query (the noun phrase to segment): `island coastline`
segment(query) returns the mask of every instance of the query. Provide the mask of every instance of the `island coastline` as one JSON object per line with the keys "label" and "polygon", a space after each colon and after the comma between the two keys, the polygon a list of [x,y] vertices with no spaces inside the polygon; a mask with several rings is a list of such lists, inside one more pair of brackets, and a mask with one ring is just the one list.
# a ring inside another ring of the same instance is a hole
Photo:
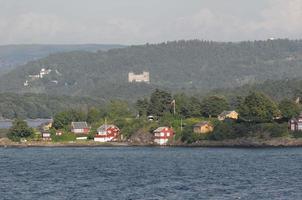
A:
{"label": "island coastline", "polygon": [[142,143],[120,142],[112,142],[100,143],[91,141],[61,142],[42,142],[38,141],[20,142],[14,142],[2,137],[0,140],[0,148],[13,148],[42,147],[40,148],[47,147],[45,148],[56,147],[70,147],[74,148],[79,147],[137,147],[191,147],[220,148],[276,148],[281,147],[279,148],[290,147],[302,147],[302,138],[280,138],[266,139],[246,138],[242,138],[229,140],[215,141],[204,140],[189,144],[187,143],[173,143],[165,145],[165,146],[148,143]]}

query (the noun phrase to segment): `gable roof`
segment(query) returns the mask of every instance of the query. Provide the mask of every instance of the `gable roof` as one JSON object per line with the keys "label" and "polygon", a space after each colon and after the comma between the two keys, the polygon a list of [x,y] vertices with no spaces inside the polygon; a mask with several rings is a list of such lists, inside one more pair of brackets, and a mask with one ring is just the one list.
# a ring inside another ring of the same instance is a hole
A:
{"label": "gable roof", "polygon": [[97,131],[100,132],[105,131],[109,128],[117,128],[118,130],[118,127],[112,124],[107,125],[109,124],[104,124],[98,128]]}
{"label": "gable roof", "polygon": [[218,116],[225,116],[231,114],[233,112],[237,112],[235,111],[224,111]]}
{"label": "gable roof", "polygon": [[71,125],[72,128],[75,129],[80,129],[89,128],[87,124],[87,122],[72,122]]}
{"label": "gable roof", "polygon": [[204,122],[200,122],[194,125],[194,127],[201,127],[207,125],[211,125],[210,122],[206,121],[202,121]]}
{"label": "gable roof", "polygon": [[164,130],[164,129],[168,129],[169,130],[171,128],[167,127],[159,127],[155,130],[153,131],[156,132],[160,132]]}

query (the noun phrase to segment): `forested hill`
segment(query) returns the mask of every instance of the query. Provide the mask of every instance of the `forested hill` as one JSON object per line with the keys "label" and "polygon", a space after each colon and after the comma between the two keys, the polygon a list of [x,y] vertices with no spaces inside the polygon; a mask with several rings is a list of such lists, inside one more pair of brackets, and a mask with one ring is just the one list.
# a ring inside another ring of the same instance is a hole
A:
{"label": "forested hill", "polygon": [[107,50],[115,48],[119,48],[123,47],[122,45],[90,44],[84,44],[82,45],[6,45],[0,46],[0,70],[8,70],[17,66],[23,64],[27,63],[29,61],[39,59],[47,56],[50,54],[61,52],[66,52],[78,50],[94,52],[98,50]]}
{"label": "forested hill", "polygon": [[[51,55],[46,58],[31,62],[20,68],[12,71],[0,79],[0,91],[13,92],[24,92],[45,93],[59,95],[75,95],[80,96],[84,95],[111,98],[133,98],[137,96],[148,94],[154,87],[169,89],[173,91],[182,90],[205,92],[217,88],[234,88],[249,83],[261,83],[268,79],[275,80],[298,78],[302,77],[302,41],[278,40],[232,43],[225,43],[194,40],[190,41],[181,41],[150,45],[133,46],[120,49],[113,49],[108,51],[88,52],[78,51]],[[127,84],[127,77],[130,70],[135,72],[150,71],[151,85],[143,84]],[[29,75],[39,73],[41,68],[52,69],[51,73],[43,78],[31,82],[27,88],[22,85]]]}
{"label": "forested hill", "polygon": [[104,106],[106,102],[101,99],[96,99],[84,97],[55,96],[44,95],[40,94],[18,94],[4,93],[0,95],[0,119],[5,118],[5,119],[22,118],[48,118],[53,117],[57,113],[69,109],[74,109],[78,111],[86,111],[90,108],[95,107],[99,107]]}

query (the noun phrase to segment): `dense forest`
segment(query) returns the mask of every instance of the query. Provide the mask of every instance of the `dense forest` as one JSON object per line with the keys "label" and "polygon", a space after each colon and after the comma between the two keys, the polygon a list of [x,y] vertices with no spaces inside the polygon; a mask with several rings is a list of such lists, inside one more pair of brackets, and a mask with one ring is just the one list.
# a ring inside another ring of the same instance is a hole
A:
{"label": "dense forest", "polygon": [[4,94],[0,94],[0,118],[11,118],[9,119],[18,118],[48,118],[52,117],[57,113],[63,110],[70,109],[75,109],[81,111],[85,111],[92,107],[98,107],[103,106],[105,102],[100,99],[96,100],[97,99],[86,98],[84,97],[52,96],[36,94],[23,94],[23,95],[7,93],[2,93]]}
{"label": "dense forest", "polygon": [[[190,41],[177,41],[151,45],[149,44],[105,51],[91,52],[77,51],[50,55],[46,58],[31,62],[1,77],[0,82],[0,91],[5,92],[30,93],[44,93],[52,95],[91,96],[109,99],[115,98],[132,99],[149,94],[155,88],[166,89],[170,91],[184,91],[204,94],[214,89],[221,88],[236,88],[246,84],[261,83],[267,80],[284,80],[302,77],[302,41],[280,40],[257,41],[251,42],[227,43],[194,40]],[[132,71],[139,73],[145,70],[150,72],[151,84],[127,84],[127,78],[128,72]],[[41,79],[30,82],[28,87],[23,86],[29,75],[39,73],[41,68],[51,69],[53,72]]]}
{"label": "dense forest", "polygon": [[258,91],[266,94],[276,101],[280,101],[285,98],[296,100],[299,98],[302,100],[302,80],[300,79],[286,79],[284,80],[268,80],[262,83],[248,84],[238,87],[230,89],[231,88],[226,88],[222,89],[222,88],[214,90],[208,93],[207,95],[216,94],[222,95],[226,97],[230,100],[234,99],[239,96],[243,96],[248,94],[249,92],[254,91]]}

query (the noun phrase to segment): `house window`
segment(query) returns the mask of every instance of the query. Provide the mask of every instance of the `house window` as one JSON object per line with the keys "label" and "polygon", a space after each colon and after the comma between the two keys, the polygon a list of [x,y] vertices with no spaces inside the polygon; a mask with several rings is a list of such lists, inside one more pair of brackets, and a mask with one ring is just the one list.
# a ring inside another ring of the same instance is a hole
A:
{"label": "house window", "polygon": [[171,136],[170,135],[169,131],[167,134],[167,137]]}

